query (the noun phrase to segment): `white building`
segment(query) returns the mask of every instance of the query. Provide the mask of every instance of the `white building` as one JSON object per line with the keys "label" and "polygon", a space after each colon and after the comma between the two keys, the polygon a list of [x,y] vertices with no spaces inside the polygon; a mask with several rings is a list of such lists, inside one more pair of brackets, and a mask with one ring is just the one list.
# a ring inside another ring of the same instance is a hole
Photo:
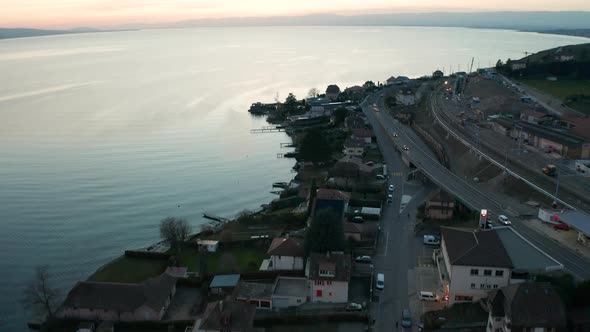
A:
{"label": "white building", "polygon": [[413,105],[415,104],[417,99],[416,94],[414,90],[409,88],[405,88],[399,90],[396,95],[396,99],[397,103],[407,106]]}
{"label": "white building", "polygon": [[351,156],[362,157],[364,153],[365,145],[366,144],[363,138],[348,138],[344,143],[344,148],[343,152],[345,156]]}
{"label": "white building", "polygon": [[294,238],[274,238],[266,254],[270,255],[270,259],[265,259],[260,270],[303,270],[304,258],[304,247],[301,240]]}
{"label": "white building", "polygon": [[307,261],[305,273],[308,279],[311,302],[338,303],[348,303],[348,285],[351,273],[351,257],[341,252],[324,253],[312,253]]}
{"label": "white building", "polygon": [[442,257],[437,257],[437,264],[444,278],[442,282],[445,289],[445,297],[451,305],[458,302],[471,302],[487,297],[489,291],[527,280],[534,274],[563,269],[562,265],[526,240],[510,227],[499,227],[491,230],[473,231],[442,227],[441,231],[442,235],[441,250]]}

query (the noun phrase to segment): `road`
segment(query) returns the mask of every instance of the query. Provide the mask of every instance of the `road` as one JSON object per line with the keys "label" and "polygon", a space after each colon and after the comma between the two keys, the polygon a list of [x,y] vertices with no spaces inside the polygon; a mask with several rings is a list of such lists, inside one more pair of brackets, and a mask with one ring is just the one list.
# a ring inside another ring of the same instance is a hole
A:
{"label": "road", "polygon": [[[481,187],[476,188],[444,167],[433,157],[431,152],[425,149],[422,141],[413,135],[411,130],[406,128],[384,111],[383,98],[377,93],[368,97],[362,105],[364,111],[373,127],[389,169],[399,169],[401,162],[398,151],[402,151],[402,155],[409,160],[436,184],[455,196],[461,202],[474,210],[486,208],[494,211],[496,215],[501,214],[512,215],[511,210],[506,210],[500,193],[487,191]],[[513,220],[513,228],[530,242],[562,263],[565,269],[578,279],[590,279],[590,261],[562,246],[546,238],[541,234],[525,225],[522,220]],[[384,227],[393,221],[398,232],[411,222],[403,219],[403,214],[397,221],[392,214],[398,209],[394,207],[386,210]],[[389,233],[382,227],[388,243],[405,240]],[[400,259],[395,266],[408,267],[407,257],[396,257],[393,261]],[[393,205],[398,204],[400,194],[396,192]],[[395,184],[398,189],[402,179],[394,179]],[[395,292],[394,297],[401,303],[396,305],[402,305],[399,294]],[[373,108],[372,104],[376,104],[381,111],[376,112]],[[406,151],[401,149],[402,145],[407,145],[410,149]],[[391,137],[393,132],[397,133],[399,137]],[[404,287],[408,284],[398,281]],[[395,277],[403,279],[403,274]],[[386,275],[386,283],[394,280],[388,280]],[[390,294],[386,293],[388,299]]]}

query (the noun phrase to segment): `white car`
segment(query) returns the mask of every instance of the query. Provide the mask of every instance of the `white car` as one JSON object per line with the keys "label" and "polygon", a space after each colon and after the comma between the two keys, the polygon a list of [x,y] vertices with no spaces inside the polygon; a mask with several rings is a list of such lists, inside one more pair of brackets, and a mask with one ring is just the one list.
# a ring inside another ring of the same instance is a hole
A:
{"label": "white car", "polygon": [[371,257],[366,255],[364,256],[359,256],[355,258],[355,261],[359,263],[371,263],[372,261]]}
{"label": "white car", "polygon": [[504,225],[511,225],[511,220],[510,222],[509,218],[504,215],[499,215],[498,218],[498,222],[499,222]]}
{"label": "white car", "polygon": [[409,150],[409,147],[407,145],[403,145],[403,150],[407,150],[405,151]]}
{"label": "white car", "polygon": [[395,190],[395,186],[392,184],[390,184],[388,188],[389,193],[390,192],[393,192]]}

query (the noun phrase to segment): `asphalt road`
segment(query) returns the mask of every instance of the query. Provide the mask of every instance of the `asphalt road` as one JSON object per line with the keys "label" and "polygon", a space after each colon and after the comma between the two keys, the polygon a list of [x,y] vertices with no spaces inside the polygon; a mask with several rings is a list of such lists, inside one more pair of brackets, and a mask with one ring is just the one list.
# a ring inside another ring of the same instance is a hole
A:
{"label": "asphalt road", "polygon": [[[413,135],[401,124],[384,111],[383,101],[378,92],[368,97],[362,105],[364,111],[373,127],[384,157],[390,170],[399,169],[402,163],[399,157],[399,150],[405,158],[409,160],[434,182],[456,197],[467,206],[475,210],[486,208],[494,211],[496,215],[501,214],[511,215],[512,211],[507,211],[502,204],[502,199],[498,198],[499,193],[491,192],[482,192],[483,188],[476,188],[441,165],[424,146],[423,142]],[[579,279],[590,279],[590,261],[547,238],[522,223],[526,221],[513,220],[513,228],[529,241],[548,254],[562,263],[565,269]],[[404,237],[398,238],[399,230],[410,224],[410,220],[404,220],[404,215],[396,219],[394,214],[399,210],[395,206],[385,210],[382,238],[386,238],[386,243],[408,241]],[[396,309],[406,304],[401,302],[399,291],[394,289],[392,294],[385,290],[385,298],[400,302],[384,303],[390,309]],[[394,272],[399,287],[407,287],[407,278],[405,272]],[[387,258],[394,262],[396,267],[408,267],[407,254],[403,257]],[[400,193],[396,191],[393,205],[399,204]],[[401,179],[393,177],[395,187],[400,188]],[[388,232],[389,223],[394,223],[396,232]],[[396,281],[386,276],[386,290],[388,283]],[[410,149],[406,151],[400,148],[406,144]],[[377,104],[379,112],[374,110],[373,104]],[[397,133],[399,137],[392,137],[393,132]],[[386,252],[393,249],[387,247]],[[405,278],[406,282],[400,282]],[[378,261],[376,267],[380,266]]]}

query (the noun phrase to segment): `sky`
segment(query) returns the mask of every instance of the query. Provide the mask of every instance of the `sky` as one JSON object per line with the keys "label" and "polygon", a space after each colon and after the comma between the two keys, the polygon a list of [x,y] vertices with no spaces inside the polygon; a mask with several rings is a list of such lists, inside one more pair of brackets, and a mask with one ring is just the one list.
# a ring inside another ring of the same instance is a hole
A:
{"label": "sky", "polygon": [[329,13],[345,15],[400,12],[469,11],[590,11],[590,0],[411,0],[0,0],[0,27],[20,27],[57,29],[79,27],[94,27],[105,28],[134,23],[165,23],[191,19],[256,16],[301,15],[317,13]]}

